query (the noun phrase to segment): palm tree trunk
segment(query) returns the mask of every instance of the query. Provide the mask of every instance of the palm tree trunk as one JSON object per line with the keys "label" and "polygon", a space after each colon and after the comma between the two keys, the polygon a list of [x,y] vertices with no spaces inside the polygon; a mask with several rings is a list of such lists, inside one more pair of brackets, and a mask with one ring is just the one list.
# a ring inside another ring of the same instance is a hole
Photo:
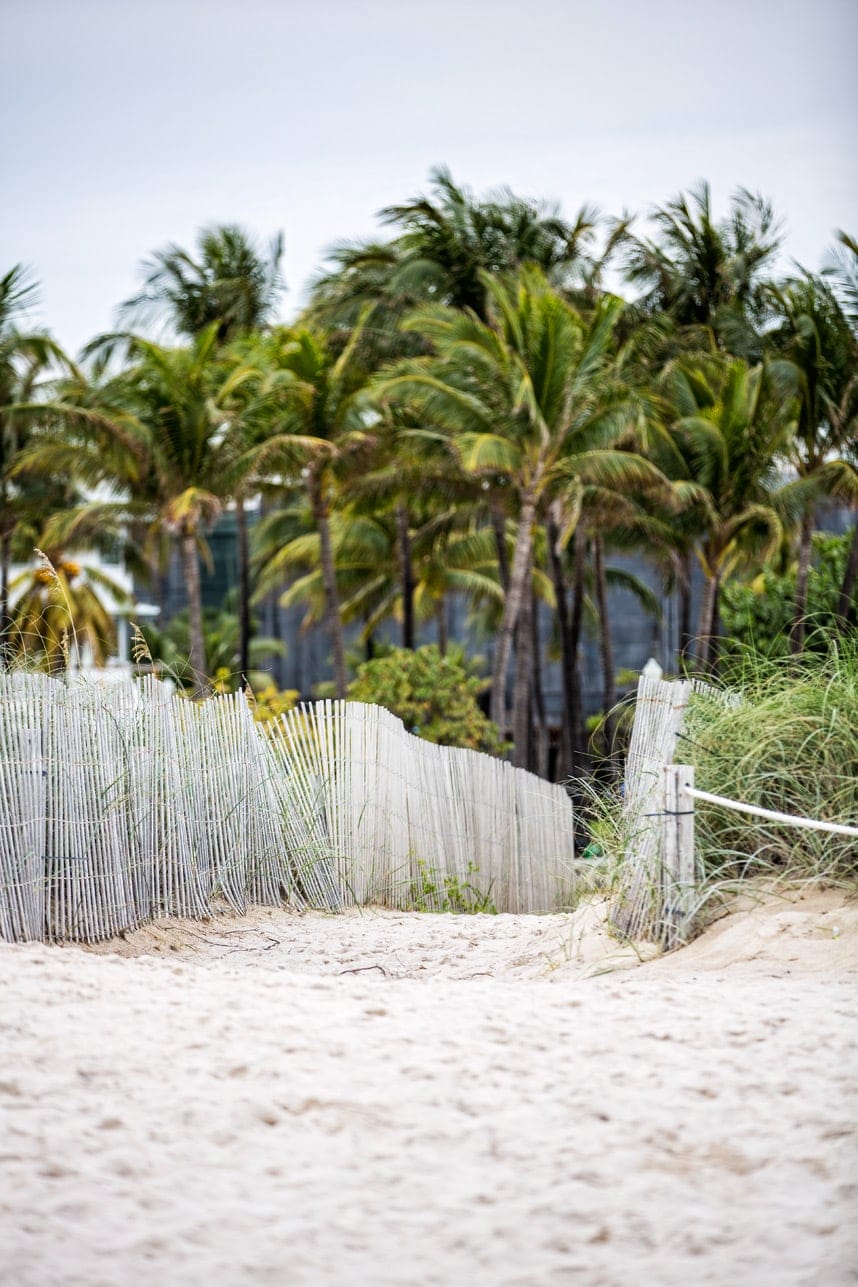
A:
{"label": "palm tree trunk", "polygon": [[11,532],[5,529],[0,537],[0,668],[5,660],[2,648],[11,626],[11,619],[9,609],[9,589],[11,554]]}
{"label": "palm tree trunk", "polygon": [[309,484],[310,498],[315,524],[319,533],[322,576],[326,603],[326,626],[328,630],[331,646],[336,697],[342,700],[347,696],[347,676],[343,635],[329,518],[329,510],[321,479],[314,470],[310,475]]}
{"label": "palm tree trunk", "polygon": [[853,609],[853,597],[858,576],[858,519],[856,519],[851,540],[844,576],[839,595],[836,611],[839,630],[844,633],[849,626],[851,616]]}
{"label": "palm tree trunk", "polygon": [[248,537],[247,520],[243,499],[239,497],[236,502],[237,574],[237,610],[239,630],[239,688],[244,689],[247,684],[247,677],[249,670],[249,651],[251,635]]}
{"label": "palm tree trunk", "polygon": [[555,594],[556,611],[561,655],[561,674],[563,698],[563,713],[560,730],[560,755],[559,776],[571,774],[573,767],[573,731],[577,722],[575,673],[576,657],[572,641],[567,588],[559,546],[560,528],[555,516],[550,514],[546,524],[550,574]]}
{"label": "palm tree trunk", "polygon": [[678,662],[681,668],[687,660],[692,643],[691,620],[691,588],[692,580],[690,551],[674,554],[674,564],[679,600],[678,647]]}
{"label": "palm tree trunk", "polygon": [[438,644],[439,652],[442,657],[446,656],[448,645],[448,635],[447,604],[446,597],[443,593],[438,600],[436,612],[438,635]]}
{"label": "palm tree trunk", "polygon": [[529,768],[530,759],[532,658],[532,592],[526,591],[522,598],[515,636],[515,673],[513,691],[512,725],[513,741],[513,763],[515,767]]}
{"label": "palm tree trunk", "polygon": [[709,661],[709,672],[712,677],[717,676],[719,669],[720,657],[723,645],[720,607],[721,603],[720,593],[721,579],[720,574],[715,589],[713,602],[711,647]]}
{"label": "palm tree trunk", "polygon": [[600,636],[600,648],[603,679],[604,735],[608,757],[611,756],[614,738],[614,709],[617,700],[613,648],[607,601],[607,588],[604,564],[604,552],[601,537],[595,536],[593,542],[594,567]]}
{"label": "palm tree trunk", "polygon": [[814,514],[812,508],[803,514],[800,537],[794,613],[790,628],[789,646],[791,654],[796,655],[802,652],[804,644],[809,574],[812,552],[812,536],[814,528]]}
{"label": "palm tree trunk", "polygon": [[402,648],[413,650],[415,646],[414,615],[414,597],[415,583],[411,555],[409,528],[409,516],[407,508],[403,505],[397,505],[396,510],[397,541],[400,569],[400,580],[403,605]]}
{"label": "palm tree trunk", "polygon": [[707,573],[700,610],[697,633],[698,641],[698,664],[701,670],[710,671],[714,663],[716,622],[718,614],[719,577],[717,573],[711,575]]}
{"label": "palm tree trunk", "polygon": [[490,513],[498,560],[499,574],[501,586],[505,594],[508,590],[510,582],[510,573],[506,542],[506,529],[505,516],[501,505],[496,501],[492,501],[490,507]]}
{"label": "palm tree trunk", "polygon": [[180,545],[184,579],[188,602],[190,655],[189,659],[194,681],[193,696],[198,697],[204,695],[206,688],[206,669],[201,586],[196,532],[192,529],[184,529],[181,534]]}
{"label": "palm tree trunk", "polygon": [[584,595],[584,573],[586,549],[586,538],[583,526],[579,525],[575,533],[574,552],[575,559],[572,592],[572,609],[570,623],[570,640],[575,662],[573,670],[574,696],[574,722],[572,728],[573,756],[572,772],[573,776],[584,772],[587,767],[587,752],[583,713],[583,704],[579,669],[577,664],[583,621]]}
{"label": "palm tree trunk", "polygon": [[549,763],[549,739],[542,671],[542,651],[538,601],[534,594],[531,609],[531,615],[532,713],[533,734],[535,743],[534,753],[529,767],[541,777],[547,778]]}
{"label": "palm tree trunk", "polygon": [[536,509],[535,489],[531,488],[523,495],[518,526],[509,589],[505,597],[504,607],[496,644],[490,696],[490,717],[500,730],[502,737],[506,735],[507,725],[506,684],[510,655],[523,599],[530,582],[533,526]]}

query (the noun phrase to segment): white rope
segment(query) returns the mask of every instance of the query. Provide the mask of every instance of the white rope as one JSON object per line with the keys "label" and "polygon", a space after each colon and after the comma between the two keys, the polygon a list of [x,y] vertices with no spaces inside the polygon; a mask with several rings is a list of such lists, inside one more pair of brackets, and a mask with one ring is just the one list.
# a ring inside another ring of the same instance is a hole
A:
{"label": "white rope", "polygon": [[821,831],[858,837],[858,827],[815,820],[770,810],[760,807],[738,802],[725,797],[691,787],[686,784],[685,788],[690,796],[737,811],[760,817],[768,820]]}

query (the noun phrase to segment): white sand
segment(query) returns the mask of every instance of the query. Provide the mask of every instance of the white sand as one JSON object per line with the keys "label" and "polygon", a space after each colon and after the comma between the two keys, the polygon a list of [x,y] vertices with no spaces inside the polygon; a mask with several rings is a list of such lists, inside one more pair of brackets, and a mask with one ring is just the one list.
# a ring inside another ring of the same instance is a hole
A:
{"label": "white sand", "polygon": [[594,908],[569,917],[449,917],[368,911],[337,918],[255,910],[248,919],[149,928],[99,951],[29,945],[0,947],[0,1278],[7,1287],[206,1284],[355,1285],[729,1284],[733,1287],[846,1284],[858,1281],[856,1148],[858,906],[829,891],[729,916],[685,951],[643,965],[604,935]]}

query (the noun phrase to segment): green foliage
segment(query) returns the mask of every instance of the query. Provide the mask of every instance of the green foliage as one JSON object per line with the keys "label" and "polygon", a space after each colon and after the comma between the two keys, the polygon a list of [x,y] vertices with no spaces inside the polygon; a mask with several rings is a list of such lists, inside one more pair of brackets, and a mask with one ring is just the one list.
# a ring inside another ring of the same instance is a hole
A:
{"label": "green foliage", "polygon": [[[429,868],[423,860],[418,860],[418,878],[411,884],[410,901],[415,911],[460,914],[497,914],[497,908],[491,896],[491,886],[485,893],[469,880],[460,879],[457,875],[437,871]],[[467,876],[477,876],[479,872],[475,864],[468,863]]]}
{"label": "green foliage", "polygon": [[398,648],[383,657],[364,663],[349,688],[349,699],[383,706],[401,719],[407,728],[430,742],[470,748],[497,754],[504,750],[498,730],[481,711],[477,699],[484,686],[480,679],[468,673],[462,651],[457,648],[442,656],[437,645],[427,645],[414,651]]}
{"label": "green foliage", "polygon": [[[728,656],[749,649],[769,659],[785,657],[789,654],[789,630],[795,608],[796,576],[794,568],[782,573],[768,566],[753,581],[729,581],[722,587],[720,609]],[[809,574],[807,607],[808,629],[807,647],[818,652],[827,648],[826,635],[835,627],[835,611],[845,570],[851,533],[840,536],[818,533],[813,536],[813,560]]]}
{"label": "green foliage", "polygon": [[[212,520],[231,502],[241,516],[262,495],[268,512],[256,529],[257,597],[276,590],[330,634],[336,694],[347,693],[342,623],[359,623],[364,642],[399,620],[405,645],[432,618],[445,641],[449,598],[468,599],[495,640],[490,723],[479,712],[480,682],[436,652],[397,653],[363,667],[351,696],[383,703],[426,739],[498,752],[505,729],[513,727],[517,764],[544,764],[528,687],[545,657],[550,631],[517,629],[531,591],[553,612],[565,679],[561,773],[581,770],[585,755],[576,660],[595,584],[607,707],[613,706],[611,630],[602,590],[602,550],[642,548],[684,597],[695,558],[707,580],[696,631],[698,668],[709,669],[719,605],[730,636],[724,655],[785,656],[791,616],[807,616],[809,630],[792,629],[792,647],[820,651],[833,630],[837,587],[849,594],[845,542],[817,538],[808,596],[782,569],[795,554],[805,569],[811,521],[822,496],[858,505],[855,238],[839,233],[840,251],[821,276],[774,277],[780,230],[767,200],[742,191],[721,220],[705,183],[656,209],[647,236],[633,233],[631,216],[614,221],[599,255],[595,213],[585,207],[570,224],[554,209],[501,190],[480,199],[440,168],[427,193],[382,211],[389,238],[338,248],[293,327],[271,327],[282,284],[280,238],[265,248],[234,224],[206,228],[190,252],[170,244],[150,258],[124,317],[170,323],[171,342],[122,333],[92,341],[78,367],[44,333],[21,330],[34,288],[20,265],[0,277],[0,641],[41,634],[45,665],[63,664],[67,598],[97,625],[89,574],[69,574],[75,554],[114,534],[141,571],[165,567],[171,544],[178,544],[191,614],[151,646],[194,692],[232,686],[249,664],[231,625],[202,617],[199,566]],[[67,584],[16,583],[11,564],[28,560],[34,544],[47,551]],[[590,741],[590,762],[614,758],[623,723],[611,711]],[[618,251],[633,301],[605,291],[602,267]],[[273,716],[293,700],[251,677]],[[511,722],[506,711],[511,657],[517,670]],[[245,625],[250,578],[241,576],[240,609]],[[243,521],[238,562],[246,573]]]}
{"label": "green foliage", "polygon": [[216,322],[220,342],[266,325],[284,288],[280,267],[283,251],[282,235],[275,236],[268,247],[262,249],[245,230],[237,225],[215,225],[201,231],[197,239],[196,258],[178,246],[171,245],[157,252],[143,263],[144,280],[142,290],[122,306],[122,313],[134,322],[167,317],[177,334],[194,337]]}
{"label": "green foliage", "polygon": [[99,569],[83,565],[55,549],[49,555],[40,551],[38,564],[25,570],[12,579],[9,588],[15,599],[2,652],[5,660],[38,668],[57,674],[88,659],[95,666],[103,666],[116,647],[116,629],[107,603],[128,606],[129,601],[125,590]]}
{"label": "green foliage", "polygon": [[253,694],[252,712],[255,720],[262,725],[272,723],[283,714],[292,710],[298,702],[299,694],[297,690],[279,690],[275,684],[271,683]]}
{"label": "green foliage", "polygon": [[[738,704],[723,701],[719,696],[696,695],[689,710],[686,748],[696,768],[696,787],[743,802],[812,819],[854,825],[858,822],[858,649],[854,641],[832,640],[825,655],[805,654],[800,665],[794,659],[791,667],[746,656],[724,680],[728,688],[741,696]],[[858,877],[858,849],[855,839],[756,819],[716,806],[699,804],[696,813],[696,848],[709,873],[741,875],[774,868],[812,876]]]}
{"label": "green foliage", "polygon": [[[236,691],[240,678],[238,666],[239,622],[235,614],[220,609],[206,609],[203,614],[205,671],[215,692]],[[161,669],[167,671],[180,687],[189,691],[195,688],[195,680],[190,661],[190,628],[188,611],[184,610],[173,617],[162,631],[149,623],[140,630],[153,661]],[[252,639],[250,645],[251,672],[248,676],[251,686],[266,694],[272,686],[270,677],[260,668],[268,657],[285,654],[285,647],[278,639],[258,637]]]}

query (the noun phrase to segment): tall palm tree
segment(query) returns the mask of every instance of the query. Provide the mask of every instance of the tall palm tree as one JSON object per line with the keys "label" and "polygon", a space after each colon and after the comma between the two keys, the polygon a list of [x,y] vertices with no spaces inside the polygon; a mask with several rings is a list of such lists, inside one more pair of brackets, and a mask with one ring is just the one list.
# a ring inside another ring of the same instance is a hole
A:
{"label": "tall palm tree", "polygon": [[[22,456],[25,468],[64,469],[91,488],[109,486],[119,499],[97,500],[52,516],[46,537],[61,547],[93,539],[107,527],[144,526],[151,544],[165,535],[178,546],[188,601],[190,626],[190,664],[195,674],[197,694],[204,690],[205,666],[199,557],[206,554],[205,529],[240,486],[252,461],[237,451],[228,433],[229,400],[238,380],[246,374],[223,368],[218,359],[216,323],[211,325],[189,348],[169,349],[136,336],[126,337],[129,366],[97,387],[85,384],[69,387],[61,408],[72,408],[77,414],[77,429],[62,436],[41,435]],[[89,403],[99,409],[83,419]]]}
{"label": "tall palm tree", "polygon": [[[344,350],[337,356],[324,336],[303,326],[292,330],[279,330],[260,342],[258,358],[260,370],[268,369],[274,388],[276,431],[254,449],[252,456],[256,470],[278,468],[288,486],[299,468],[319,542],[320,568],[325,597],[325,621],[331,645],[336,696],[345,698],[348,682],[331,518],[338,474],[349,468],[372,441],[365,402],[365,371],[359,356],[361,334],[358,326]],[[276,551],[264,567],[264,584],[269,587],[284,574],[288,560]]]}
{"label": "tall palm tree", "polygon": [[9,608],[10,566],[16,539],[20,556],[29,559],[48,504],[68,502],[69,490],[66,480],[43,476],[23,477],[18,471],[21,456],[35,424],[48,413],[52,378],[71,365],[62,350],[43,332],[20,329],[20,324],[36,300],[37,286],[23,265],[15,266],[0,278],[0,648],[8,633],[11,621]]}
{"label": "tall palm tree", "polygon": [[[481,278],[490,302],[491,326],[474,315],[443,307],[418,311],[411,323],[431,340],[435,356],[409,363],[379,386],[384,397],[406,397],[421,405],[427,423],[445,437],[464,472],[474,477],[506,475],[507,512],[516,527],[507,593],[496,642],[491,691],[491,718],[504,731],[507,727],[507,673],[523,599],[530,588],[534,532],[558,486],[576,476],[596,480],[655,473],[643,458],[613,450],[634,421],[626,393],[611,384],[612,331],[623,303],[615,298],[602,299],[587,322],[551,288],[543,273],[531,267],[515,279]],[[532,670],[524,631],[516,657],[519,676],[514,723],[516,763],[526,755],[525,677]]]}
{"label": "tall palm tree", "polygon": [[367,469],[349,480],[348,504],[355,514],[384,518],[396,540],[391,559],[391,597],[386,601],[392,614],[402,623],[402,647],[415,648],[417,626],[435,615],[442,652],[446,645],[446,596],[459,593],[472,602],[499,593],[497,575],[486,566],[492,562],[491,547],[497,540],[492,528],[485,532],[490,485],[485,481],[464,476],[451,457],[445,442],[423,431],[420,410],[403,401],[376,401],[373,408],[382,412],[373,425],[373,448]]}
{"label": "tall palm tree", "polygon": [[[263,248],[241,226],[229,224],[205,228],[199,233],[195,255],[172,243],[143,263],[144,279],[142,290],[120,307],[120,316],[134,321],[165,321],[178,336],[193,339],[215,324],[218,344],[224,345],[269,327],[285,285],[281,271],[283,240],[280,232]],[[243,675],[248,669],[251,630],[248,535],[244,495],[235,496],[238,571],[239,667]]]}
{"label": "tall palm tree", "polygon": [[709,183],[701,181],[688,194],[682,193],[651,213],[656,234],[651,238],[637,236],[629,230],[623,239],[626,247],[625,272],[628,282],[642,291],[636,305],[649,313],[668,313],[678,325],[708,329],[724,349],[752,359],[760,354],[759,329],[766,315],[766,287],[781,240],[780,228],[771,206],[763,197],[741,188],[733,198],[727,217],[717,221],[713,215]]}
{"label": "tall palm tree", "polygon": [[803,650],[808,583],[817,501],[822,494],[836,495],[853,504],[858,503],[858,471],[846,454],[858,431],[858,342],[831,288],[808,273],[771,292],[779,324],[769,336],[769,345],[779,357],[769,365],[780,381],[784,397],[794,397],[797,404],[796,428],[788,456],[798,478],[791,490],[801,512],[795,607],[790,633],[791,652]]}
{"label": "tall palm tree", "polygon": [[672,437],[686,464],[685,503],[696,503],[700,526],[695,552],[706,579],[697,630],[699,663],[704,669],[713,666],[718,632],[720,585],[736,569],[764,561],[781,543],[790,513],[785,511],[780,469],[794,432],[793,402],[784,400],[764,365],[750,367],[740,359],[710,356],[676,363],[666,379],[676,416],[671,427]]}

